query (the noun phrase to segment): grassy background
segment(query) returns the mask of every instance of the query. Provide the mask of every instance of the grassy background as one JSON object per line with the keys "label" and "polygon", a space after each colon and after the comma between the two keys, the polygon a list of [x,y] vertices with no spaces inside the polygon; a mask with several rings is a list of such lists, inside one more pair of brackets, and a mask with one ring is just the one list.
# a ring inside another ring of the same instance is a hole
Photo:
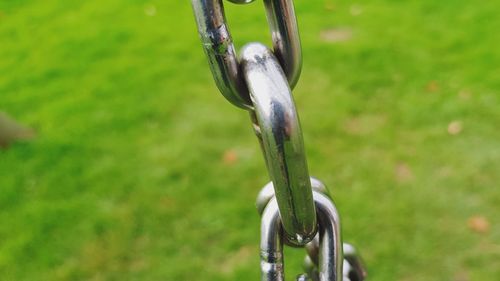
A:
{"label": "grassy background", "polygon": [[[0,0],[0,109],[37,131],[37,138],[0,151],[0,280],[258,280],[259,219],[254,208],[255,195],[269,179],[246,113],[230,105],[216,90],[198,39],[189,1],[96,0],[78,1],[46,0]],[[372,280],[500,280],[500,271],[500,95],[500,4],[496,1],[434,0],[394,1],[309,1],[295,0],[304,51],[303,75],[294,93],[300,114],[311,173],[329,185],[342,216],[344,238],[361,249]],[[249,41],[270,42],[261,2],[246,6],[225,5],[237,47]],[[299,273],[303,250],[286,250],[288,277]]]}

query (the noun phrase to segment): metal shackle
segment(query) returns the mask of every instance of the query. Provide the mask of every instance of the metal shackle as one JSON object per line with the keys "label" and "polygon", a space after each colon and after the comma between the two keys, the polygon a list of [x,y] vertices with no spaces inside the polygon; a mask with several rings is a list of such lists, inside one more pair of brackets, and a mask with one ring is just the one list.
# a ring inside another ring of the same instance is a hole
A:
{"label": "metal shackle", "polygon": [[[247,109],[251,109],[251,104],[247,89],[241,74],[235,49],[225,16],[222,0],[191,0],[197,24],[199,34],[215,81],[217,86],[226,99],[236,106]],[[273,43],[274,52],[282,66],[291,87],[295,86],[300,74],[302,63],[302,58],[299,34],[292,0],[264,0]],[[232,0],[232,2],[242,4],[251,2],[251,0]]]}
{"label": "metal shackle", "polygon": [[[314,192],[314,200],[318,216],[319,226],[319,237],[320,245],[318,275],[320,281],[342,281],[343,256],[339,214],[332,200],[327,196],[318,192]],[[272,198],[263,213],[261,224],[261,241],[260,245],[261,257],[261,281],[285,281],[284,270],[283,241],[281,238],[282,233],[279,212],[276,198]]]}
{"label": "metal shackle", "polygon": [[288,240],[292,243],[298,245],[304,245],[313,239],[316,232],[316,216],[301,129],[298,116],[290,89],[281,67],[271,51],[264,45],[257,43],[252,43],[247,45],[242,49],[241,64],[252,102],[258,130],[268,169],[274,188],[279,207],[284,230]]}

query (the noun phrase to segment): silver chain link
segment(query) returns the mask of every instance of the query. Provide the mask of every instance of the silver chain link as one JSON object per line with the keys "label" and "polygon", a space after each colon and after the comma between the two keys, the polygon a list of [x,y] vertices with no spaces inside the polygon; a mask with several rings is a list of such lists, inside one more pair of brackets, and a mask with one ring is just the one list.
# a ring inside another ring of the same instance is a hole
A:
{"label": "silver chain link", "polygon": [[[254,129],[262,147],[271,182],[262,189],[257,198],[257,209],[262,216],[261,227],[261,281],[284,281],[284,268],[283,243],[296,247],[305,247],[308,253],[304,263],[305,274],[298,275],[297,280],[328,281],[360,281],[365,279],[366,273],[358,256],[350,245],[342,244],[339,215],[323,183],[309,176],[308,168],[299,119],[291,91],[299,79],[302,63],[300,39],[292,0],[264,0],[273,43],[273,51],[259,43],[251,43],[244,46],[238,59],[225,17],[222,0],[191,0],[201,39],[216,85],[227,100],[238,107],[249,110]],[[236,4],[248,4],[254,0],[227,0]],[[343,256],[343,248],[347,255]]]}
{"label": "silver chain link", "polygon": [[[191,0],[199,32],[208,61],[218,88],[225,98],[235,105],[245,109],[251,109],[252,106],[247,89],[240,70],[235,49],[229,29],[227,25],[222,0]],[[299,34],[292,0],[264,0],[274,48],[274,53],[280,62],[292,88],[297,82],[300,75],[302,60]],[[235,3],[247,3],[252,1],[234,0]]]}
{"label": "silver chain link", "polygon": [[287,240],[296,245],[304,245],[313,239],[316,232],[316,213],[313,201],[305,152],[299,120],[289,86],[282,70],[277,60],[267,47],[258,43],[251,43],[243,47],[241,54],[241,65],[253,105],[256,121],[255,126],[258,130],[270,177],[273,183],[281,213],[282,224]]}

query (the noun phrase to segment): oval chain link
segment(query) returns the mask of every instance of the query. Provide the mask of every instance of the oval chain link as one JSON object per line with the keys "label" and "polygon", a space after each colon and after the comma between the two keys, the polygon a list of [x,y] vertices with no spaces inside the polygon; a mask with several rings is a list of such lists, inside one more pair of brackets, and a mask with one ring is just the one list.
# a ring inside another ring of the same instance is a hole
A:
{"label": "oval chain link", "polygon": [[257,43],[251,43],[243,47],[241,54],[241,66],[250,94],[257,123],[255,125],[258,130],[268,170],[273,183],[280,210],[283,227],[287,240],[296,245],[304,245],[313,239],[316,232],[316,214],[314,205],[302,135],[299,119],[288,83],[278,62],[271,51],[264,45]]}
{"label": "oval chain link", "polygon": [[[328,196],[315,191],[314,193],[314,200],[318,215],[320,228],[319,237],[320,242],[319,253],[319,264],[317,274],[320,281],[341,281],[343,276],[342,271],[343,264],[342,245],[340,226],[340,221],[337,209]],[[270,201],[262,214],[261,231],[261,242],[260,246],[261,256],[261,281],[285,281],[284,267],[283,244],[281,237],[281,226],[278,205],[275,196]]]}
{"label": "oval chain link", "polygon": [[[233,42],[226,20],[222,0],[192,0],[192,4],[200,37],[216,84],[220,91],[228,101],[241,108],[251,109],[252,105],[240,71],[238,60]],[[274,52],[286,74],[290,87],[293,88],[297,82],[300,75],[302,60],[300,39],[292,0],[264,0],[273,44]],[[234,3],[242,4],[251,2],[251,0],[233,0]]]}
{"label": "oval chain link", "polygon": [[[304,267],[305,273],[298,276],[296,281],[321,281],[320,256],[322,249],[325,245],[321,245],[321,241],[325,240],[320,238],[321,235],[325,235],[322,225],[324,222],[320,217],[319,222],[320,228],[319,232],[312,241],[308,243],[305,247],[307,254],[304,260]],[[367,275],[363,262],[354,246],[344,242],[342,245],[343,256],[342,269],[342,281],[364,281]],[[273,183],[271,182],[263,187],[257,196],[256,205],[258,213],[263,217],[267,206],[270,205],[270,201],[275,197]],[[316,193],[324,195],[323,200],[332,200],[327,188],[322,182],[315,178],[311,177],[311,185],[315,195]],[[268,278],[262,280],[269,280],[269,276],[261,269],[263,278]],[[262,218],[262,223],[272,223],[272,220]],[[286,239],[280,242],[287,243]],[[324,260],[321,265],[325,266]],[[281,276],[281,274],[277,274],[276,277]],[[338,219],[335,224],[339,224]],[[283,264],[283,260],[280,260],[281,264]],[[268,256],[264,254],[264,258]],[[267,269],[267,265],[263,266]],[[334,205],[333,201],[330,203]],[[276,254],[275,256],[280,256]]]}

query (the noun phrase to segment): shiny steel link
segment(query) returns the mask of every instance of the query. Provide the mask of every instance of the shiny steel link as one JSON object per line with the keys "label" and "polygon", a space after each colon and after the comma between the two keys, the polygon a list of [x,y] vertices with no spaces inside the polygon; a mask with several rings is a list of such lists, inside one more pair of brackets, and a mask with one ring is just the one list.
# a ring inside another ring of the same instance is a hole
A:
{"label": "shiny steel link", "polygon": [[[343,243],[343,281],[362,281],[366,279],[367,273],[363,261],[354,246],[347,243]],[[321,280],[319,278],[318,266],[319,268],[320,239],[319,234],[317,234],[314,239],[305,246],[307,253],[307,255],[304,261],[304,268],[308,276],[313,281]],[[311,182],[313,190],[331,198],[327,191],[326,186],[319,180],[311,178]],[[268,195],[269,191],[264,191],[269,187],[265,186],[259,194],[257,202],[259,202],[259,197],[264,202],[264,196]]]}
{"label": "shiny steel link", "polygon": [[314,199],[318,214],[318,218],[320,227],[319,232],[320,249],[319,254],[319,264],[318,269],[320,281],[338,281],[342,280],[343,257],[342,244],[339,214],[332,200],[328,196],[314,191]]}
{"label": "shiny steel link", "polygon": [[227,25],[223,7],[222,0],[192,0],[192,4],[196,19],[199,33],[215,82],[220,91],[228,101],[237,106],[243,108],[249,108],[251,104],[248,94],[248,91],[240,73],[239,68],[238,61],[232,39]]}
{"label": "shiny steel link", "polygon": [[252,2],[255,0],[227,0],[236,4],[247,4]]}
{"label": "shiny steel link", "polygon": [[274,196],[265,209],[261,219],[261,239],[260,243],[261,269],[261,281],[284,281],[283,245],[282,238],[281,240],[282,226],[280,219],[278,205],[275,197]]}
{"label": "shiny steel link", "polygon": [[[273,182],[270,182],[264,186],[259,193],[257,197],[256,203],[256,207],[259,214],[261,216],[265,208],[269,202],[275,195]],[[326,195],[328,195],[328,191],[325,185],[319,180],[313,177],[310,177],[310,181],[311,185],[313,191],[316,191]]]}
{"label": "shiny steel link", "polygon": [[[222,0],[191,0],[201,40],[213,75],[217,86],[226,99],[238,107],[250,109],[251,105],[247,89],[241,75],[236,53],[230,32],[226,22]],[[264,0],[273,43],[274,51],[285,73],[291,87],[295,86],[300,75],[302,60],[299,34],[292,0]],[[240,4],[248,3],[254,0],[231,0],[232,2]]]}
{"label": "shiny steel link", "polygon": [[[355,247],[347,243],[343,243],[343,281],[362,281],[366,279],[367,273],[363,262],[356,250]],[[304,268],[309,277],[314,281],[319,281],[319,274],[318,270],[319,262],[319,255],[320,247],[319,236],[316,236],[315,239],[306,245],[306,249],[308,254],[304,261]]]}
{"label": "shiny steel link", "polygon": [[301,130],[299,120],[290,89],[281,67],[271,51],[262,44],[250,43],[243,48],[241,56],[241,63],[243,72],[251,97],[267,165],[270,176],[273,183],[280,210],[281,218],[286,238],[291,242],[298,245],[303,245],[313,239],[316,232],[316,216]]}
{"label": "shiny steel link", "polygon": [[[367,275],[363,262],[356,250],[355,247],[347,243],[343,243],[343,281],[364,281]],[[320,241],[318,233],[313,240],[306,245],[305,248],[308,254],[304,261],[304,267],[306,274],[299,276],[298,280],[304,280],[319,281],[319,274],[318,270],[319,262]],[[256,204],[258,213],[262,216],[263,213],[270,200],[274,197],[274,190],[273,183],[271,181],[262,188],[257,197]],[[324,183],[312,176],[310,179],[313,191],[323,194],[331,198]],[[282,243],[287,243],[286,238]]]}
{"label": "shiny steel link", "polygon": [[294,8],[293,1],[291,0],[264,0],[267,18],[270,26],[272,37],[274,53],[281,65],[287,77],[291,89],[294,88],[299,79],[302,66],[302,57],[300,39]]}
{"label": "shiny steel link", "polygon": [[[314,200],[316,207],[320,226],[319,235],[320,245],[318,275],[320,281],[342,281],[342,274],[343,258],[339,216],[335,206],[329,197],[318,192],[314,192]],[[273,198],[265,209],[262,217],[261,228],[261,281],[285,281],[284,270],[283,243],[281,237],[281,228],[279,212],[276,198]],[[302,275],[303,280],[306,276]]]}

